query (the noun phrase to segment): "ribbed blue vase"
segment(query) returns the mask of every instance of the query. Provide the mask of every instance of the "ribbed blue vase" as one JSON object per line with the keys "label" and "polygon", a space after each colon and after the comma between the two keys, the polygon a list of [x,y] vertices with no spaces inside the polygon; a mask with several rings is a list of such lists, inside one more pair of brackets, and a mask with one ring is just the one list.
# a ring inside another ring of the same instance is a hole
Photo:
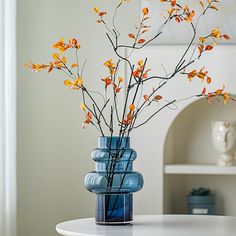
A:
{"label": "ribbed blue vase", "polygon": [[133,171],[133,162],[136,158],[137,154],[130,146],[130,137],[98,137],[98,147],[92,152],[91,156],[95,163],[95,171],[88,173],[85,178],[85,185],[88,190],[96,194],[96,223],[105,225],[130,224],[133,220],[133,193],[141,190],[143,183],[143,179],[140,173]]}

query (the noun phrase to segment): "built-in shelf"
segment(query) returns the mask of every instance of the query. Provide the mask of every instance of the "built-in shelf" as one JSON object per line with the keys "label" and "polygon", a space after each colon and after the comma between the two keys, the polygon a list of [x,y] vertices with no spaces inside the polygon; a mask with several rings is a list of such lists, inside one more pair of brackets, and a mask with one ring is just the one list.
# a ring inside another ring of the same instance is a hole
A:
{"label": "built-in shelf", "polygon": [[207,165],[202,165],[184,164],[167,164],[169,165],[165,165],[164,170],[165,174],[195,174],[216,175],[236,175],[236,166],[227,166]]}

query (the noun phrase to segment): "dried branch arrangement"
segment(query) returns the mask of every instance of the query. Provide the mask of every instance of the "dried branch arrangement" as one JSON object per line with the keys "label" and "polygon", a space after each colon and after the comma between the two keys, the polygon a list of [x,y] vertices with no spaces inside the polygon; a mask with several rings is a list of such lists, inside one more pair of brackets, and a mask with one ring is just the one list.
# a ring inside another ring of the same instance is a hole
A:
{"label": "dried branch arrangement", "polygon": [[[207,16],[208,11],[217,11],[218,0],[196,0],[201,5],[201,12],[198,14],[186,5],[181,5],[181,1],[175,0],[160,0],[166,9],[163,14],[163,22],[157,30],[155,36],[149,39],[145,39],[145,33],[149,31],[151,26],[147,25],[150,17],[150,11],[147,7],[142,9],[142,16],[139,23],[135,28],[135,32],[128,34],[130,44],[123,44],[120,39],[121,34],[116,24],[119,9],[123,7],[128,7],[130,0],[121,0],[117,5],[113,14],[111,27],[107,22],[106,18],[109,14],[105,11],[100,11],[96,6],[93,10],[98,16],[97,22],[105,27],[107,31],[106,36],[117,58],[108,60],[103,64],[108,70],[107,74],[101,80],[104,85],[104,89],[101,93],[90,90],[86,85],[86,80],[83,79],[83,72],[84,66],[80,67],[78,54],[81,47],[77,39],[69,39],[67,43],[62,38],[53,45],[53,49],[59,50],[59,53],[53,53],[53,60],[47,64],[35,64],[31,62],[25,66],[37,72],[41,70],[47,70],[49,73],[55,70],[65,73],[68,79],[64,81],[65,85],[81,93],[81,109],[84,113],[85,119],[82,123],[83,128],[89,125],[93,126],[99,131],[102,136],[110,136],[117,135],[120,137],[129,136],[131,131],[144,125],[166,108],[176,104],[179,100],[174,99],[170,101],[161,95],[161,88],[168,85],[169,81],[179,74],[185,76],[190,81],[197,79],[204,84],[201,92],[189,98],[198,97],[205,97],[210,103],[213,98],[220,102],[221,98],[225,104],[230,100],[234,100],[229,93],[224,91],[224,86],[212,92],[207,92],[207,85],[213,82],[205,67],[199,70],[189,70],[189,66],[193,67],[195,62],[201,59],[202,55],[213,49],[222,40],[229,40],[230,36],[226,34],[222,34],[219,28],[210,29],[208,35],[199,36],[198,31],[200,19]],[[148,58],[141,59],[133,65],[129,57],[136,50],[140,50],[166,32],[165,29],[170,22],[175,22],[177,26],[182,23],[192,31],[192,37],[184,52],[180,57],[178,62],[174,67],[173,72],[162,75],[155,75],[149,76],[151,68],[148,68]],[[129,75],[124,79],[123,75],[120,75],[119,67],[121,62],[126,64]],[[75,63],[68,63],[65,55],[65,51],[70,51],[75,54]],[[152,112],[146,120],[139,119],[142,111],[148,112],[150,107]],[[147,84],[153,88],[149,94],[143,94],[144,88]],[[123,89],[125,96],[122,106],[117,106],[122,100],[119,95]],[[124,48],[128,50],[128,56],[121,55]],[[153,112],[153,106],[157,109]]]}

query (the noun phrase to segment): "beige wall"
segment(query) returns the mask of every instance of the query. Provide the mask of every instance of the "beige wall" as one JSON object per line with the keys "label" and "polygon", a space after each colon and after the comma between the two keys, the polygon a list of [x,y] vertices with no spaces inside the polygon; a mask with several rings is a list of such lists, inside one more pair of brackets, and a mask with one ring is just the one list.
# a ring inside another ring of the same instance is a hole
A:
{"label": "beige wall", "polygon": [[[82,118],[79,109],[80,97],[63,86],[63,81],[65,77],[60,74],[49,74],[43,73],[35,74],[23,68],[23,64],[30,59],[36,62],[46,62],[50,59],[52,50],[50,46],[60,38],[78,37],[82,46],[79,58],[88,59],[85,75],[85,80],[94,85],[94,81],[99,80],[103,72],[102,63],[112,56],[110,46],[105,38],[102,26],[96,23],[96,16],[91,10],[95,5],[110,12],[117,1],[73,0],[64,1],[60,0],[18,0],[18,155],[17,159],[18,165],[18,236],[52,236],[57,235],[54,229],[56,223],[75,218],[94,216],[94,196],[85,190],[83,186],[83,178],[86,172],[92,170],[94,165],[89,156],[91,151],[96,145],[97,132],[89,129],[85,131],[81,129],[81,122]],[[133,1],[120,12],[120,25],[125,36],[133,29],[138,11],[138,1]]]}

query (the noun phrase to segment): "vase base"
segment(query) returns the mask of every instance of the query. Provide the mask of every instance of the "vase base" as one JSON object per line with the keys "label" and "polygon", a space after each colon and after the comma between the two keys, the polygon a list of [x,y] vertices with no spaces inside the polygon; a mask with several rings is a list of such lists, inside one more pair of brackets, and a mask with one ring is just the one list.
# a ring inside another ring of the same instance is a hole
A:
{"label": "vase base", "polygon": [[132,224],[133,220],[133,195],[131,194],[97,194],[96,205],[96,214],[95,221],[96,219],[96,224],[103,225],[127,225]]}
{"label": "vase base", "polygon": [[97,226],[98,225],[108,226],[112,226],[127,225],[132,225],[133,223],[133,221],[118,222],[102,222],[96,221]]}

